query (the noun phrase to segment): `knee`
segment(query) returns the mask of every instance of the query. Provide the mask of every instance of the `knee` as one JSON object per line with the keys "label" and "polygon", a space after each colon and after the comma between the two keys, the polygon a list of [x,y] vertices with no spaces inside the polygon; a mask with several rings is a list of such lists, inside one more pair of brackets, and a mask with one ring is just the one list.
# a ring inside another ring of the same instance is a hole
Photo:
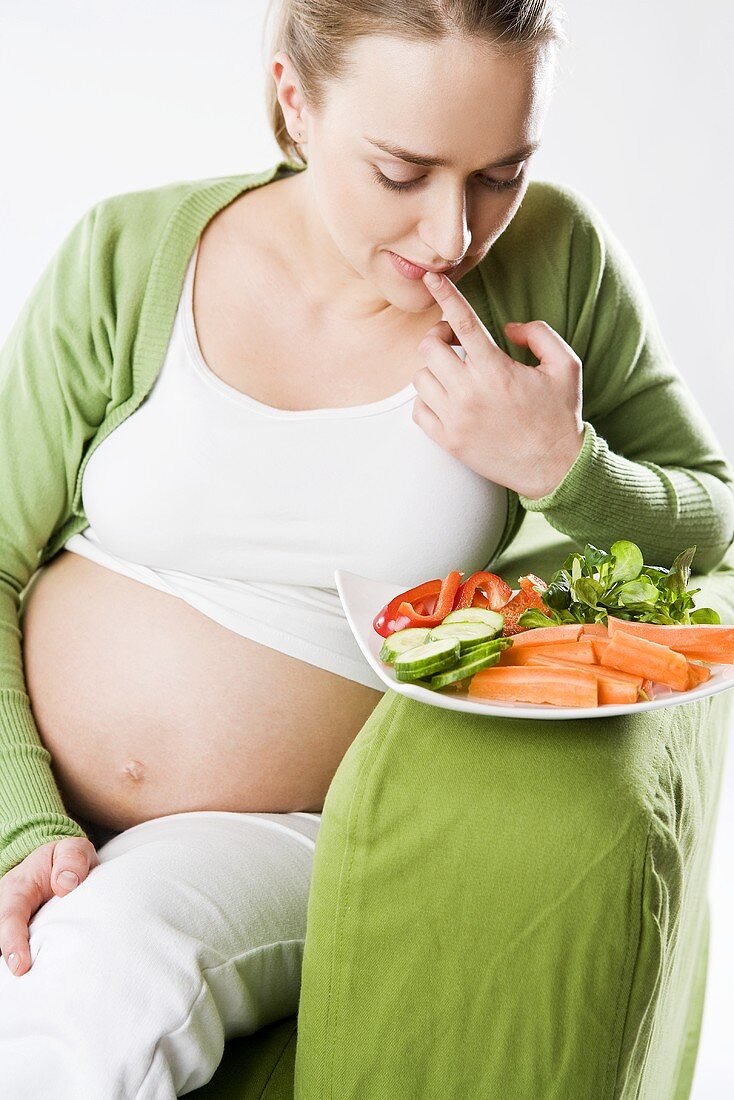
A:
{"label": "knee", "polygon": [[[418,868],[445,852],[443,875],[456,866],[464,883],[473,875],[484,881],[489,877],[504,889],[556,889],[559,882],[569,882],[618,852],[621,866],[628,865],[649,829],[660,762],[685,709],[685,723],[690,725],[692,708],[668,708],[631,715],[569,721],[514,720],[454,711],[419,703],[400,695],[364,745],[354,742],[349,751],[361,764],[336,775],[329,793],[328,826],[349,821],[357,834],[366,829],[365,844],[385,842],[398,862],[418,858]],[[348,808],[360,803],[360,825]],[[405,849],[400,838],[410,838]]]}

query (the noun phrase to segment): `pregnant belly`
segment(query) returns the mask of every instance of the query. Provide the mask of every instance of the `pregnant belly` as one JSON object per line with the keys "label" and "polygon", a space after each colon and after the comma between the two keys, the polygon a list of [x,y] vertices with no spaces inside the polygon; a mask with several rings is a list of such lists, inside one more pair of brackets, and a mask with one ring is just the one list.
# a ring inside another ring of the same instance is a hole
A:
{"label": "pregnant belly", "polygon": [[180,599],[112,571],[75,553],[63,550],[37,573],[25,594],[21,623],[27,688],[42,741],[51,754],[53,772],[69,814],[118,831],[157,816],[192,810],[223,810],[243,812],[322,811],[325,795],[344,753],[382,697],[382,693],[244,638],[211,620]]}

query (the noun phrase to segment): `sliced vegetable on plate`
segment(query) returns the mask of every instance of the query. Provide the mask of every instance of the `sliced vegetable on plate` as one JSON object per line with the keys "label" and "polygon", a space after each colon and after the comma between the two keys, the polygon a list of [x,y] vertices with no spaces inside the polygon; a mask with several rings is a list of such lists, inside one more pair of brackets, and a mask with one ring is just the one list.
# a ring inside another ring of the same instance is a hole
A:
{"label": "sliced vegetable on plate", "polygon": [[734,664],[734,626],[721,626],[718,613],[710,608],[695,609],[693,597],[700,590],[687,588],[695,546],[678,555],[669,569],[645,565],[641,551],[632,541],[618,540],[607,552],[587,543],[583,552],[570,554],[548,583],[533,573],[519,578],[516,593],[497,575],[480,570],[462,583],[460,570],[399,593],[373,619],[373,629],[384,638],[378,659],[392,667],[397,681],[416,684],[434,690],[466,690],[469,696],[488,700],[541,703],[573,708],[644,702],[665,691],[683,693],[709,681],[715,664]]}

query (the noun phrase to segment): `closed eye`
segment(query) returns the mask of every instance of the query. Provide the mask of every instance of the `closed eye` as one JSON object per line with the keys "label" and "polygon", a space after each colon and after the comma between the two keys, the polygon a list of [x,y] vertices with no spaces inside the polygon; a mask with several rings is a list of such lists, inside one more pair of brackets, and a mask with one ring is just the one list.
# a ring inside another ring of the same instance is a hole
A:
{"label": "closed eye", "polygon": [[[495,180],[480,173],[477,177],[481,184],[494,191],[501,191],[517,189],[523,181],[525,172],[524,167],[517,176],[507,180]],[[385,189],[396,192],[402,192],[414,189],[418,185],[427,177],[420,177],[416,180],[405,182],[396,181],[386,176],[375,167],[373,176]]]}

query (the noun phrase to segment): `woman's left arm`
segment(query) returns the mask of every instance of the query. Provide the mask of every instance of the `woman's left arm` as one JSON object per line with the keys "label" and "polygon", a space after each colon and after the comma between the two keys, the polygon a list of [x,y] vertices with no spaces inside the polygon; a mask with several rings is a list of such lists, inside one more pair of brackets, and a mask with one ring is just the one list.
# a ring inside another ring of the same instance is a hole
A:
{"label": "woman's left arm", "polygon": [[[667,566],[684,548],[696,544],[695,570],[702,573],[715,569],[734,539],[734,473],[700,408],[674,364],[665,345],[644,286],[621,244],[592,205],[579,200],[568,256],[567,302],[568,342],[541,319],[505,328],[510,342],[527,345],[540,362],[533,368],[514,361],[501,350],[462,294],[443,276],[439,288],[428,287],[442,306],[444,317],[420,345],[428,366],[417,373],[415,421],[441,445],[483,475],[514,490],[526,511],[541,511],[551,525],[583,546],[587,540],[605,548],[622,537],[638,543],[647,562]],[[468,353],[463,365],[448,345],[459,341]]]}

